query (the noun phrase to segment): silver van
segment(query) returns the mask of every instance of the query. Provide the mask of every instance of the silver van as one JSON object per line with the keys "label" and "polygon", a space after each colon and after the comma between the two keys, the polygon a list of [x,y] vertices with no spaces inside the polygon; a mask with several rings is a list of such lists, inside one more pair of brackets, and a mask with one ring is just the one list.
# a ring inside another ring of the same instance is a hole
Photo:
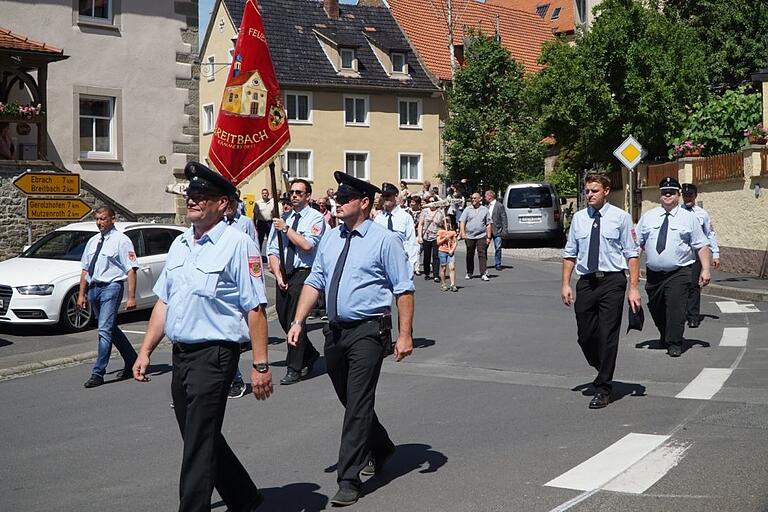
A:
{"label": "silver van", "polygon": [[502,238],[506,240],[542,240],[549,244],[561,247],[564,241],[563,218],[561,207],[566,202],[564,197],[559,197],[555,187],[547,182],[533,182],[509,185],[505,191],[503,203],[506,209],[507,221],[507,231]]}

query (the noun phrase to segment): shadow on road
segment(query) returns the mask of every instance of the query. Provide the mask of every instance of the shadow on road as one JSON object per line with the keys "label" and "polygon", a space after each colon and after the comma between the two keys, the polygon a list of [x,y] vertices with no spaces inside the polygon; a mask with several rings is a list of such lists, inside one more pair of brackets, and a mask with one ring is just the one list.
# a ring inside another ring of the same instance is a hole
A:
{"label": "shadow on road", "polygon": [[0,347],[9,346],[9,345],[13,345],[13,342],[8,340],[2,339],[0,337]]}
{"label": "shadow on road", "polygon": [[[319,493],[320,485],[313,483],[303,482],[301,483],[294,483],[279,487],[261,488],[260,490],[264,496],[265,500],[262,505],[258,508],[259,512],[317,512],[325,509],[328,499],[325,495]],[[212,510],[225,507],[224,501],[219,501],[211,505]]]}
{"label": "shadow on road", "polygon": [[443,453],[432,449],[431,445],[421,444],[403,444],[397,446],[393,456],[380,473],[379,472],[363,484],[363,494],[370,494],[394,480],[414,471],[424,474],[436,472],[447,463],[448,459]]}
{"label": "shadow on road", "polygon": [[[639,349],[645,348],[652,350],[667,350],[668,347],[658,339],[648,340],[636,344],[635,347]],[[696,339],[684,339],[682,346],[682,354],[696,345],[700,346],[704,348],[708,348],[712,345],[708,342]]]}
{"label": "shadow on road", "polygon": [[436,343],[434,339],[422,338],[413,338],[413,347],[416,348],[425,348],[433,346]]}
{"label": "shadow on road", "polygon": [[[614,402],[618,401],[627,396],[639,397],[646,396],[646,388],[644,385],[633,383],[627,383],[619,381],[613,381],[613,386],[611,394],[611,401]],[[579,392],[585,396],[594,396],[595,392],[594,384],[590,383],[586,383],[577,386],[571,389],[572,391]]]}

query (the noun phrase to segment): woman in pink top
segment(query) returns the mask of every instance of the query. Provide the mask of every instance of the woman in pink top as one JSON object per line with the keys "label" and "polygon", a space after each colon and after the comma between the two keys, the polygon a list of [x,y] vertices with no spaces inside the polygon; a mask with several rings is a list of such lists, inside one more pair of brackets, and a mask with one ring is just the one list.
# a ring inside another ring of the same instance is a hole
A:
{"label": "woman in pink top", "polygon": [[[455,284],[456,275],[454,254],[457,244],[457,235],[455,231],[452,227],[450,218],[445,217],[444,228],[437,232],[437,240],[439,260],[440,264],[439,275],[442,290],[456,292],[459,291]],[[447,269],[450,279],[450,286],[445,283]]]}

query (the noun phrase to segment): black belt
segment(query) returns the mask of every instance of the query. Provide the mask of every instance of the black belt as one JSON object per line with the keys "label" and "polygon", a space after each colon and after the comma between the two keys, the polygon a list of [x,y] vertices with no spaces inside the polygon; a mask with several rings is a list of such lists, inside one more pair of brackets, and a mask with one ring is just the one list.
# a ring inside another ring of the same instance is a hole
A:
{"label": "black belt", "polygon": [[105,282],[95,281],[91,281],[88,286],[91,288],[96,287],[102,287],[107,286],[111,284],[113,284],[113,282]]}
{"label": "black belt", "polygon": [[290,273],[286,273],[286,277],[290,278],[291,277],[301,272],[310,272],[312,268],[306,267],[298,267],[300,268],[296,268]]}
{"label": "black belt", "polygon": [[391,315],[381,315],[373,317],[359,320],[351,321],[333,321],[329,322],[329,327],[334,330],[353,329],[362,325],[372,323],[382,324],[387,317],[391,319]]}
{"label": "black belt", "polygon": [[666,277],[674,274],[685,268],[689,267],[687,266],[681,266],[669,271],[658,271],[648,268],[646,268],[647,272],[658,276],[662,276]]}
{"label": "black belt", "polygon": [[221,340],[223,341],[209,341],[193,343],[177,342],[172,342],[172,347],[179,352],[188,353],[216,346],[223,346],[239,350],[241,346],[239,342],[227,341]]}
{"label": "black belt", "polygon": [[602,279],[609,276],[619,274],[625,275],[624,271],[607,272],[599,271],[589,274],[585,274],[580,277],[583,279]]}

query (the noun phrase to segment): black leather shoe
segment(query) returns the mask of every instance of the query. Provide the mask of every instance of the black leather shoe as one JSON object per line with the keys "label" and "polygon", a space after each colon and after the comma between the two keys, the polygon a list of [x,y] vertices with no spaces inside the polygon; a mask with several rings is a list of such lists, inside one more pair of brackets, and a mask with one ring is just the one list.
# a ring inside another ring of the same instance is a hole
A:
{"label": "black leather shoe", "polygon": [[300,382],[301,378],[300,377],[300,373],[294,370],[289,368],[285,376],[280,381],[280,385],[289,385],[294,384]]}
{"label": "black leather shoe", "polygon": [[610,397],[608,394],[597,392],[591,400],[589,404],[589,409],[598,409],[606,407],[610,402]]}
{"label": "black leather shoe", "polygon": [[84,387],[87,388],[92,388],[100,386],[104,383],[103,377],[102,377],[98,375],[92,374],[90,378],[84,383]]}
{"label": "black leather shoe", "polygon": [[698,328],[700,325],[700,320],[697,318],[693,319],[690,319],[688,322],[688,327],[691,328]]}
{"label": "black leather shoe", "polygon": [[334,496],[330,501],[331,505],[337,507],[349,506],[357,502],[360,496],[360,491],[344,488],[340,488]]}
{"label": "black leather shoe", "polygon": [[316,351],[311,358],[307,362],[305,366],[301,369],[300,374],[300,378],[304,379],[308,377],[311,373],[313,367],[319,358],[320,354]]}
{"label": "black leather shoe", "polygon": [[502,271],[503,269],[503,267],[499,265],[500,266],[496,266],[495,269],[497,271]]}
{"label": "black leather shoe", "polygon": [[116,375],[116,380],[119,381],[130,379],[133,377],[132,367],[125,367],[123,370],[119,371]]}
{"label": "black leather shoe", "polygon": [[360,475],[362,477],[370,477],[381,471],[385,465],[395,452],[395,447],[391,446],[382,454],[370,457],[367,465],[361,470]]}
{"label": "black leather shoe", "polygon": [[667,351],[667,354],[671,357],[680,357],[682,352],[680,346],[678,345],[670,345]]}

